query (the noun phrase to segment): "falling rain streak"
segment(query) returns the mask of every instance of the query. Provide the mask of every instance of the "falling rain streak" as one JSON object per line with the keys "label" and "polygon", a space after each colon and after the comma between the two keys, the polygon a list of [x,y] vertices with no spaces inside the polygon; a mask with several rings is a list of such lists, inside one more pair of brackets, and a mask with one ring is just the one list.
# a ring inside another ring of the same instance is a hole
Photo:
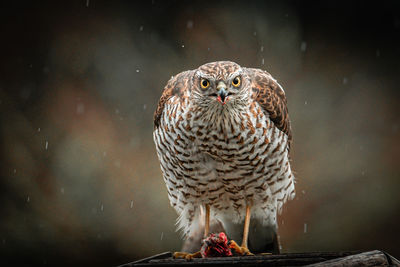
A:
{"label": "falling rain streak", "polygon": [[307,48],[307,43],[303,41],[301,44],[300,50],[303,52],[305,52]]}

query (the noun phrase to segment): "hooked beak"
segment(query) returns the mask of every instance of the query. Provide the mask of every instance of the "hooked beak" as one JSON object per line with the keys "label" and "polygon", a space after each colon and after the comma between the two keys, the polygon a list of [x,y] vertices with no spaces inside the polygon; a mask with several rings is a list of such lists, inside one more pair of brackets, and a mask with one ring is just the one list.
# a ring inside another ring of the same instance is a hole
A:
{"label": "hooked beak", "polygon": [[220,81],[217,86],[217,98],[218,102],[220,102],[223,106],[228,98],[228,94],[226,90],[226,86],[224,82]]}

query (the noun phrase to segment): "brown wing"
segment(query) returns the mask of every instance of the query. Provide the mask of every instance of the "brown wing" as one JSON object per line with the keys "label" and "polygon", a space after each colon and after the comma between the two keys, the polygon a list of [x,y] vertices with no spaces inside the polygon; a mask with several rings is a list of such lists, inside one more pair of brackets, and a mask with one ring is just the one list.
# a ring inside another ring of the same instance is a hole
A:
{"label": "brown wing", "polygon": [[166,102],[173,96],[177,96],[182,99],[187,95],[188,90],[190,90],[194,71],[186,71],[178,74],[170,79],[165,87],[161,97],[158,104],[157,108],[154,114],[154,128],[157,128],[160,124],[160,120]]}
{"label": "brown wing", "polygon": [[280,85],[276,81],[268,72],[258,69],[246,68],[245,72],[250,78],[252,82],[251,86],[253,93],[253,99],[259,103],[269,114],[271,119],[277,128],[284,132],[288,136],[289,148],[292,140],[292,135],[290,121],[288,113],[286,97],[284,92]]}

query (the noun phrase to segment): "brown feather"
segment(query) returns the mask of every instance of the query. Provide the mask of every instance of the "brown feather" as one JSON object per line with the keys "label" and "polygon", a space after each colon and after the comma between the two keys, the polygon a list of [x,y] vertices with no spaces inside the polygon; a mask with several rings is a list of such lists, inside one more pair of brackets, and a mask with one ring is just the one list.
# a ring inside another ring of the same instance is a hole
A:
{"label": "brown feather", "polygon": [[287,103],[284,91],[282,90],[280,85],[276,82],[268,72],[257,69],[249,68],[244,68],[244,72],[248,75],[252,82],[251,87],[253,94],[252,96],[254,100],[258,102],[263,109],[269,113],[269,117],[276,127],[288,136],[289,148],[292,140],[292,135],[289,115],[288,114]]}
{"label": "brown feather", "polygon": [[158,104],[157,108],[154,114],[154,129],[158,128],[160,123],[160,119],[166,102],[173,96],[178,96],[181,101],[185,97],[187,97],[187,93],[186,90],[190,90],[191,86],[192,78],[195,71],[186,71],[178,74],[170,79],[165,87],[161,97]]}

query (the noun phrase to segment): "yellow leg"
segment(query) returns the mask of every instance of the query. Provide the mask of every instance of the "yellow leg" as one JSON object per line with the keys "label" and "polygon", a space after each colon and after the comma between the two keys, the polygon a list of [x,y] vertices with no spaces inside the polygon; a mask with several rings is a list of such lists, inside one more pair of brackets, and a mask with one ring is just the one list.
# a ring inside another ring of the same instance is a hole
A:
{"label": "yellow leg", "polygon": [[241,255],[255,255],[251,253],[248,248],[248,237],[250,221],[251,213],[251,205],[247,205],[246,208],[246,214],[244,224],[243,237],[242,241],[242,245],[240,246],[233,240],[230,241],[230,247],[237,253]]}
{"label": "yellow leg", "polygon": [[248,246],[248,237],[250,221],[251,213],[251,207],[252,206],[248,205],[246,207],[246,214],[245,218],[244,225],[243,237],[241,246],[247,248]]}
{"label": "yellow leg", "polygon": [[210,220],[210,206],[206,204],[205,207],[206,212],[205,215],[205,225],[204,238],[207,238],[209,234]]}

